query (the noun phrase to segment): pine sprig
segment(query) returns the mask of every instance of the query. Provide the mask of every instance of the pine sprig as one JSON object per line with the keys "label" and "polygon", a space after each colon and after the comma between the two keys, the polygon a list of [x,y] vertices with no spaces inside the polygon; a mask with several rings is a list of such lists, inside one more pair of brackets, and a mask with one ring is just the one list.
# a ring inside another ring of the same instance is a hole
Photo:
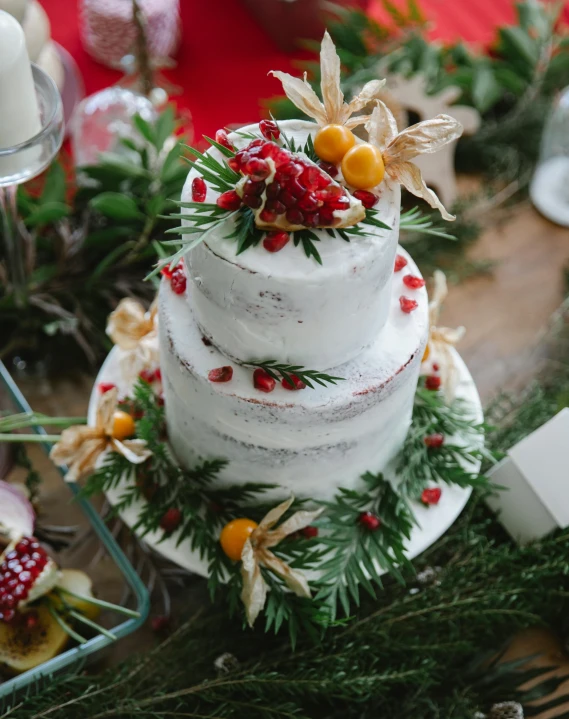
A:
{"label": "pine sprig", "polygon": [[456,241],[457,238],[443,229],[428,216],[422,213],[418,207],[415,207],[402,213],[400,217],[400,230],[408,232],[413,232],[437,237],[450,240]]}
{"label": "pine sprig", "polygon": [[265,233],[256,226],[253,211],[247,207],[243,207],[237,214],[233,231],[223,239],[235,240],[237,243],[237,256],[252,246],[256,246],[262,239]]}
{"label": "pine sprig", "polygon": [[275,360],[268,360],[260,361],[252,360],[245,364],[262,369],[274,379],[278,381],[284,379],[290,386],[294,388],[295,384],[291,376],[294,375],[305,384],[312,389],[314,389],[313,382],[323,386],[327,384],[335,384],[339,381],[344,381],[346,378],[337,377],[315,370],[307,369],[299,365],[291,365],[279,362]]}
{"label": "pine sprig", "polygon": [[[365,589],[372,597],[376,597],[375,587],[382,587],[381,573],[388,571],[404,584],[402,569],[410,565],[404,554],[404,542],[409,538],[414,519],[409,507],[381,474],[366,473],[362,478],[364,486],[360,491],[340,489],[334,501],[326,504],[326,514],[316,522],[324,531],[320,540],[329,550],[328,556],[319,568],[323,574],[320,579],[321,587],[318,597],[327,601],[330,608],[331,618],[335,619],[338,606],[341,606],[346,616],[350,615],[352,606],[360,606],[360,588]],[[370,531],[361,523],[360,518],[363,511],[372,512],[381,521],[378,530]]]}

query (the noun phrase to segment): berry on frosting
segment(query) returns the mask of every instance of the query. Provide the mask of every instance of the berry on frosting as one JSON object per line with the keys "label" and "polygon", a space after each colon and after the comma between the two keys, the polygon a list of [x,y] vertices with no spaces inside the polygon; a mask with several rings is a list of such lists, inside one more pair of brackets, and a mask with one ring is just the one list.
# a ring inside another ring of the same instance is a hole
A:
{"label": "berry on frosting", "polygon": [[441,377],[437,375],[428,375],[425,380],[425,388],[432,391],[437,391],[440,389],[442,382]]}
{"label": "berry on frosting", "polygon": [[182,265],[178,265],[174,270],[171,277],[170,281],[172,289],[175,294],[179,295],[183,294],[186,290],[187,281],[185,273]]}
{"label": "berry on frosting", "polygon": [[366,190],[357,190],[353,192],[353,196],[360,200],[366,209],[370,209],[376,204],[378,200],[378,196],[373,193]]}
{"label": "berry on frosting", "polygon": [[295,374],[288,375],[294,384],[292,386],[289,381],[284,377],[281,382],[283,388],[291,391],[300,390],[306,388],[306,384],[299,379]]}
{"label": "berry on frosting", "polygon": [[268,233],[263,241],[263,246],[268,252],[274,253],[283,249],[290,239],[290,235],[284,231],[274,231]]}
{"label": "berry on frosting", "polygon": [[242,201],[240,197],[235,190],[228,190],[220,195],[216,200],[216,204],[221,208],[228,211],[233,211],[237,210],[241,207]]}
{"label": "berry on frosting", "polygon": [[410,289],[419,289],[425,286],[425,280],[419,277],[415,276],[409,274],[403,277],[403,283]]}
{"label": "berry on frosting", "polygon": [[224,366],[217,368],[213,369],[208,373],[208,377],[209,381],[216,383],[221,383],[228,382],[232,379],[233,375],[233,367],[229,366]]}
{"label": "berry on frosting", "polygon": [[181,511],[177,508],[169,508],[166,512],[162,517],[159,524],[162,529],[168,534],[172,533],[178,528],[180,524],[182,519],[182,515]]}
{"label": "berry on frosting", "polygon": [[201,203],[205,201],[207,192],[207,186],[202,177],[197,177],[193,179],[191,186],[191,190],[192,200],[195,202],[199,202]]}
{"label": "berry on frosting", "polygon": [[408,264],[408,260],[403,256],[399,254],[397,254],[395,259],[394,272],[399,272]]}
{"label": "berry on frosting", "polygon": [[217,143],[230,150],[233,151],[234,149],[229,140],[228,137],[227,131],[223,129],[218,129],[215,135],[215,140]]}
{"label": "berry on frosting", "polygon": [[271,120],[261,120],[259,123],[259,127],[262,134],[267,140],[278,140],[280,136],[280,131],[276,122]]}
{"label": "berry on frosting", "polygon": [[272,392],[274,390],[276,383],[275,379],[270,376],[266,371],[261,368],[257,368],[253,374],[253,383],[255,388],[263,392],[268,393]]}
{"label": "berry on frosting", "polygon": [[337,176],[339,172],[337,166],[331,163],[320,160],[317,164],[321,169],[333,178]]}
{"label": "berry on frosting", "polygon": [[421,500],[423,504],[428,505],[437,505],[439,502],[442,494],[442,490],[437,487],[432,488],[428,488],[424,490],[421,495]]}
{"label": "berry on frosting", "polygon": [[399,300],[401,309],[404,313],[409,314],[415,310],[418,306],[418,302],[405,296],[401,296]]}

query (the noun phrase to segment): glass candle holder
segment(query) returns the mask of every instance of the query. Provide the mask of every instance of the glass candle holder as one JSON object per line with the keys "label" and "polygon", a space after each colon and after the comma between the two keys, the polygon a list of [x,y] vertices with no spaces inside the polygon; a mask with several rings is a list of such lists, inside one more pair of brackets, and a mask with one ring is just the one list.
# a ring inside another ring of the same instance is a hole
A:
{"label": "glass candle holder", "polygon": [[569,86],[559,95],[544,129],[541,146],[539,161],[530,186],[530,195],[534,205],[545,217],[559,225],[569,227]]}
{"label": "glass candle holder", "polygon": [[34,255],[29,236],[19,232],[16,196],[17,186],[41,174],[55,158],[62,144],[64,132],[63,108],[60,94],[53,80],[37,66],[32,64],[32,74],[39,107],[41,127],[38,133],[28,140],[12,147],[0,149],[0,213],[2,217],[2,238],[6,259],[7,281],[13,287],[16,300],[19,305],[25,305],[27,279],[33,268]]}

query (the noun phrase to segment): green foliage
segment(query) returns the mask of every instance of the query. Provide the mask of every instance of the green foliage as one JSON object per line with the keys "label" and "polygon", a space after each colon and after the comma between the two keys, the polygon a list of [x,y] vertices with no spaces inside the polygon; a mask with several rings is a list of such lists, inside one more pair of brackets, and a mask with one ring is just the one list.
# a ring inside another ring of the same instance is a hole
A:
{"label": "green foliage", "polygon": [[257,361],[253,360],[246,364],[261,368],[277,381],[284,379],[293,389],[295,385],[290,375],[294,375],[308,387],[314,389],[313,382],[325,387],[327,383],[335,384],[339,381],[343,381],[344,378],[332,376],[325,373],[307,369],[302,366],[284,364],[274,360]]}
{"label": "green foliage", "polygon": [[48,359],[50,370],[59,371],[98,361],[110,347],[104,331],[108,314],[123,296],[128,294],[150,299],[154,287],[141,281],[145,271],[155,262],[156,241],[163,240],[173,221],[161,216],[173,199],[178,200],[187,171],[180,159],[179,142],[165,144],[176,128],[173,110],[168,107],[153,124],[136,117],[137,137],[121,139],[120,153],[105,153],[95,165],[81,168],[79,174],[84,179],[74,195],[70,192],[75,182],[58,161],[48,171],[40,193],[34,185],[18,189],[18,206],[23,223],[19,240],[25,260],[26,284],[23,292],[17,291],[14,283],[15,271],[7,254],[2,229],[0,235],[0,359],[18,354],[30,361]]}

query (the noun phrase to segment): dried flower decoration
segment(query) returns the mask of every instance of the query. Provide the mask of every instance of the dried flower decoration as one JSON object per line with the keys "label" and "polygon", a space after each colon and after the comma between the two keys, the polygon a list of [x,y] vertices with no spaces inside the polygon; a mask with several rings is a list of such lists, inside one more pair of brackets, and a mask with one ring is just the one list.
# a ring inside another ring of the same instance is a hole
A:
{"label": "dried flower decoration", "polygon": [[[434,274],[434,284],[432,298],[429,304],[429,320],[430,324],[428,345],[422,363],[434,361],[439,367],[439,372],[441,379],[441,387],[447,400],[451,402],[454,397],[458,375],[453,355],[452,348],[461,340],[465,333],[465,328],[461,327],[454,329],[437,326],[439,321],[443,303],[448,293],[447,283],[445,275],[442,271],[436,270]],[[429,369],[425,374],[432,374]]]}
{"label": "dried flower decoration", "polygon": [[100,456],[108,449],[119,453],[133,464],[140,464],[150,457],[151,453],[143,440],[125,438],[134,433],[134,421],[124,412],[117,412],[118,390],[114,388],[101,395],[97,409],[95,426],[75,425],[64,430],[59,441],[51,448],[50,457],[56,465],[69,467],[65,479],[69,481],[77,481],[93,471]]}
{"label": "dried flower decoration", "polygon": [[275,529],[272,529],[294,502],[293,496],[268,512],[246,541],[241,554],[243,586],[241,597],[245,606],[248,623],[252,626],[265,604],[268,587],[262,575],[261,567],[264,567],[281,577],[289,589],[298,596],[310,598],[311,594],[306,578],[301,572],[291,569],[284,561],[273,554],[269,549],[280,543],[285,537],[309,526],[324,510],[309,511],[301,510],[297,512]]}
{"label": "dried flower decoration", "polygon": [[322,102],[308,82],[305,73],[303,80],[284,72],[274,71],[270,73],[282,82],[284,92],[297,108],[313,119],[321,126],[332,124],[344,125],[348,128],[353,128],[368,121],[369,116],[352,116],[377,97],[379,92],[385,83],[385,80],[374,80],[367,83],[356,97],[349,103],[344,102],[344,96],[340,85],[341,63],[334,44],[327,30],[323,37],[320,56]]}
{"label": "dried flower decoration", "polygon": [[441,114],[430,120],[422,121],[399,132],[393,114],[381,100],[377,100],[376,105],[366,125],[370,143],[374,145],[381,151],[387,176],[391,179],[401,184],[411,193],[424,199],[430,206],[439,210],[443,218],[450,221],[456,219],[444,207],[435,193],[427,187],[422,177],[420,169],[410,161],[417,155],[436,152],[443,146],[461,136],[463,128],[459,122],[450,116]]}
{"label": "dried flower decoration", "polygon": [[106,331],[110,338],[121,350],[120,362],[123,378],[128,383],[134,382],[141,372],[156,368],[159,363],[158,330],[158,318],[156,301],[147,313],[140,303],[130,298],[124,298],[109,316]]}

